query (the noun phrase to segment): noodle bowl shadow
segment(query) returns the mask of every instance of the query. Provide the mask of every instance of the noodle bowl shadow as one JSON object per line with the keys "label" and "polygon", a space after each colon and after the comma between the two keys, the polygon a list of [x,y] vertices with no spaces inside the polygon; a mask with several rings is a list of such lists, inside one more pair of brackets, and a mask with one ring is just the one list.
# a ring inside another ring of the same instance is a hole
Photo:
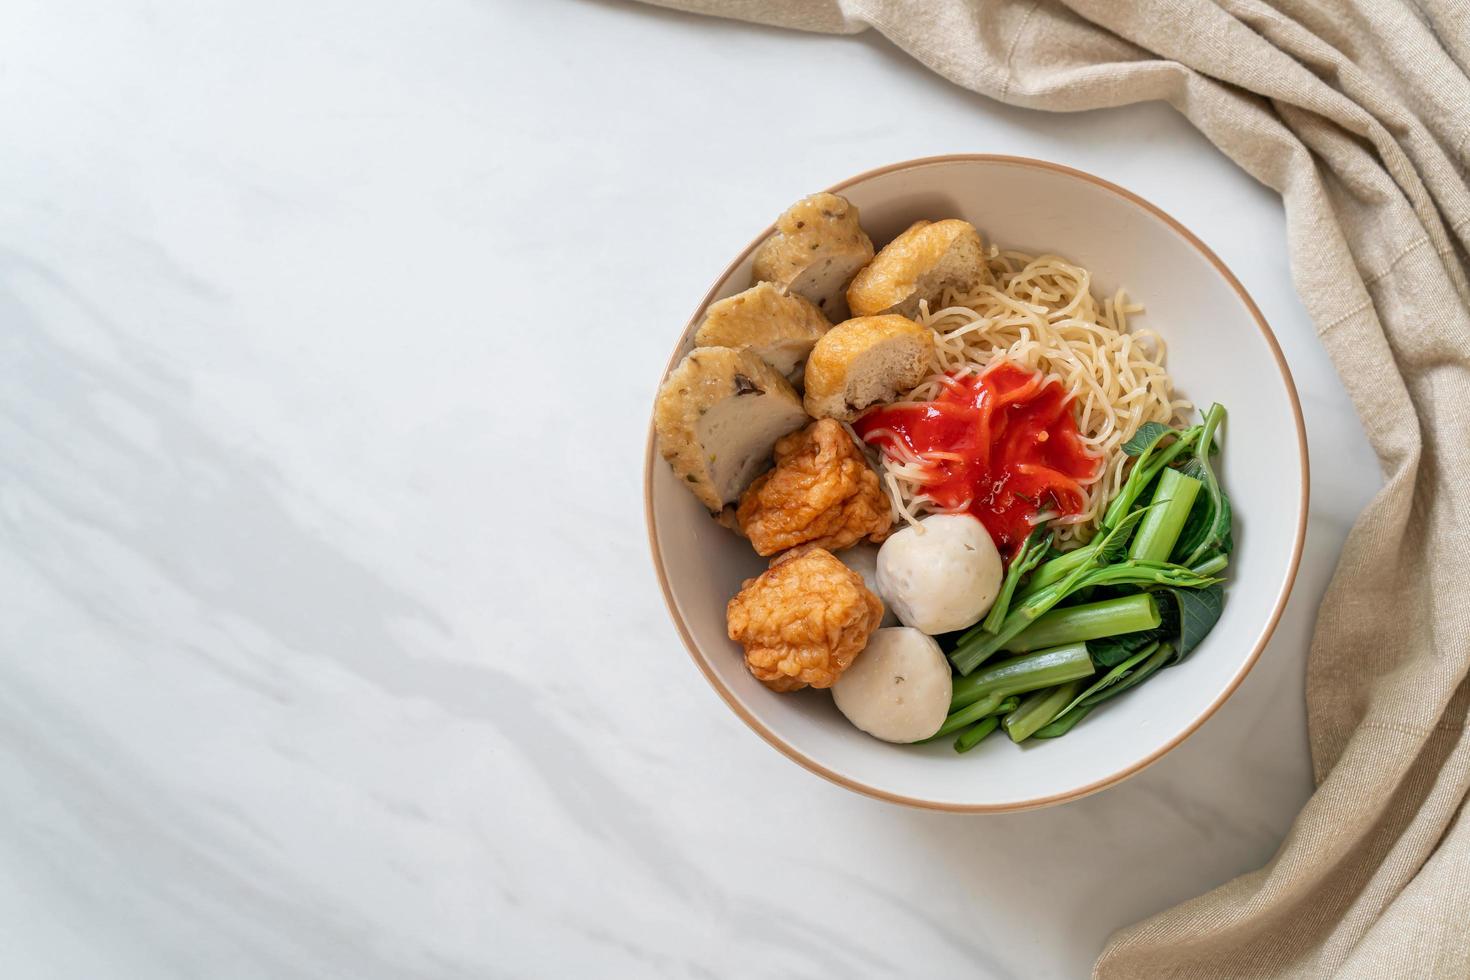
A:
{"label": "noodle bowl shadow", "polygon": [[[764,688],[744,667],[741,649],[725,634],[725,604],[746,579],[766,568],[747,543],[716,524],[655,452],[651,423],[645,462],[645,510],[654,564],[673,622],[696,664],[730,708],[771,745],[807,769],[860,793],[909,805],[964,812],[1013,811],[1077,799],[1133,775],[1177,745],[1221,706],[1255,663],[1282,613],[1301,559],[1308,500],[1308,468],[1301,408],[1289,371],[1274,336],[1250,297],[1221,261],[1177,221],[1134,194],[1091,175],[1054,164],[1022,158],[968,155],[919,159],[868,172],[830,188],[858,205],[864,226],[879,247],[915,220],[961,217],[975,224],[986,242],[1034,254],[1056,253],[1092,271],[1094,294],[1105,297],[1121,286],[1147,310],[1133,321],[1158,333],[1169,344],[1168,368],[1180,392],[1204,404],[1218,400],[1231,412],[1223,435],[1222,480],[1242,524],[1219,623],[1188,660],[1092,714],[1067,737],[1019,748],[995,736],[964,757],[956,756],[947,741],[927,746],[890,745],[865,736],[839,715],[825,690],[779,695]],[[674,349],[665,374],[690,348],[705,307],[750,285],[751,254],[772,230],[769,226],[737,257],[704,298]]]}

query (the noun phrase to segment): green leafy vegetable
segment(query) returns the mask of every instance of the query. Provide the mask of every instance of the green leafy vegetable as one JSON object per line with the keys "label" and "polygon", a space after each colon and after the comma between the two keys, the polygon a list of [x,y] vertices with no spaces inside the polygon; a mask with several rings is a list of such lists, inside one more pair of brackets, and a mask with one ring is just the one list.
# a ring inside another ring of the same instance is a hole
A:
{"label": "green leafy vegetable", "polygon": [[1024,655],[1001,662],[954,681],[950,709],[952,717],[959,710],[993,694],[1002,698],[1090,676],[1094,673],[1094,667],[1085,645],[1078,643]]}
{"label": "green leafy vegetable", "polygon": [[1100,523],[1103,529],[1115,528],[1126,516],[1133,512],[1134,505],[1145,493],[1159,474],[1178,456],[1193,446],[1203,430],[1201,425],[1181,432],[1165,429],[1176,436],[1168,446],[1161,446],[1161,437],[1153,440],[1137,457],[1124,483],[1108,506]]}
{"label": "green leafy vegetable", "polygon": [[1074,708],[1036,732],[1034,738],[1054,738],[1064,735],[1101,703],[1118,696],[1141,684],[1163,668],[1173,657],[1173,648],[1169,643],[1163,643],[1118,680],[1092,694],[1084,695]]}
{"label": "green leafy vegetable", "polygon": [[[1217,623],[1224,603],[1220,575],[1227,569],[1233,545],[1231,502],[1220,486],[1212,460],[1225,409],[1214,404],[1198,425],[1179,431],[1159,423],[1146,423],[1122,448],[1133,461],[1121,486],[1105,510],[1095,540],[1070,552],[1057,552],[1054,538],[1040,529],[1031,534],[1008,570],[999,596],[984,621],[958,636],[949,655],[956,672],[950,712],[939,734],[957,734],[956,751],[966,751],[1000,726],[1016,741],[1063,736],[1100,704],[1124,693],[1191,655]],[[999,650],[1019,651],[1047,647],[984,669],[977,668]]]}
{"label": "green leafy vegetable", "polygon": [[1012,562],[1008,570],[999,593],[981,626],[986,631],[995,632],[1004,620],[1021,579],[1039,564],[1050,548],[1052,536],[1043,524],[1035,528],[1025,542],[1021,551]]}
{"label": "green leafy vegetable", "polygon": [[1165,437],[1178,434],[1178,430],[1174,430],[1160,422],[1147,422],[1128,440],[1120,447],[1127,456],[1137,457],[1152,451],[1161,439]]}
{"label": "green leafy vegetable", "polygon": [[1077,708],[1058,718],[1034,733],[1033,737],[1040,739],[1050,739],[1060,737],[1068,732],[1089,714],[1093,710],[1092,706],[1080,704]]}
{"label": "green leafy vegetable", "polygon": [[1165,468],[1158,478],[1150,506],[1131,543],[1129,554],[1133,558],[1160,561],[1168,561],[1192,511],[1195,500],[1202,486],[1202,482],[1177,470]]}
{"label": "green leafy vegetable", "polygon": [[963,634],[950,656],[952,664],[963,675],[968,674],[1048,610],[1080,587],[1078,583],[1090,572],[1107,570],[1094,567],[1116,559],[1126,547],[1128,537],[1143,514],[1141,510],[1127,518],[1093,545],[1087,559],[1060,581],[1028,595],[1009,612],[996,632],[987,631],[980,625]]}
{"label": "green leafy vegetable", "polygon": [[1018,697],[1012,696],[1001,702],[994,712],[960,732],[954,744],[955,751],[959,753],[967,752],[995,730],[1000,725],[1002,716],[1016,709],[1021,701]]}
{"label": "green leafy vegetable", "polygon": [[1080,693],[1054,716],[1053,721],[1060,720],[1070,711],[1080,706],[1082,702],[1116,684],[1128,675],[1133,668],[1157,651],[1160,644],[1156,641],[1147,645],[1119,664]]}
{"label": "green leafy vegetable", "polygon": [[1161,615],[1155,598],[1147,593],[1138,593],[1081,605],[1073,605],[1051,610],[1010,641],[1009,649],[1020,652],[1154,629],[1161,624]]}
{"label": "green leafy vegetable", "polygon": [[1197,574],[1211,576],[1217,576],[1228,567],[1228,557],[1222,554],[1218,554],[1192,567]]}
{"label": "green leafy vegetable", "polygon": [[1190,460],[1181,468],[1184,474],[1200,481],[1203,487],[1201,498],[1189,515],[1173,553],[1180,563],[1195,566],[1213,557],[1230,554],[1233,549],[1231,502],[1221,488],[1209,458],[1214,446],[1215,432],[1225,417],[1225,409],[1216,403],[1206,414]]}
{"label": "green leafy vegetable", "polygon": [[[1160,628],[1135,633],[1106,637],[1087,641],[1087,648],[1095,663],[1102,667],[1110,668],[1129,659],[1136,652],[1157,642],[1162,632]],[[1174,604],[1170,603],[1171,611]]]}
{"label": "green leafy vegetable", "polygon": [[1001,720],[1000,715],[992,715],[982,719],[960,733],[954,743],[954,750],[958,753],[964,753],[973,748],[992,733],[999,727]]}
{"label": "green leafy vegetable", "polygon": [[1222,585],[1217,582],[1205,588],[1197,589],[1170,588],[1159,591],[1172,597],[1174,609],[1164,619],[1163,628],[1170,630],[1170,636],[1176,652],[1171,664],[1184,660],[1200,644],[1218,621],[1222,613],[1224,596]]}
{"label": "green leafy vegetable", "polygon": [[1016,709],[1004,717],[1002,722],[1013,742],[1020,743],[1054,720],[1062,709],[1070,703],[1082,686],[1082,681],[1074,681],[1054,688],[1035,692],[1022,701]]}

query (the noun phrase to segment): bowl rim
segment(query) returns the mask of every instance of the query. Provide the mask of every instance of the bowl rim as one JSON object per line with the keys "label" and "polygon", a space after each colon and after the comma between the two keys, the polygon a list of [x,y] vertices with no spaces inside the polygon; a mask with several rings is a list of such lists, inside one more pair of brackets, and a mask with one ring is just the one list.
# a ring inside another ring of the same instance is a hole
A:
{"label": "bowl rim", "polygon": [[[869,169],[826,188],[835,194],[855,184],[889,173],[951,163],[988,163],[1046,170],[1093,184],[1145,210],[1168,225],[1205,258],[1237,294],[1256,323],[1278,367],[1292,409],[1302,476],[1295,533],[1288,568],[1273,608],[1245,661],[1221,692],[1174,738],[1137,762],[1082,787],[1052,795],[997,804],[970,804],[931,800],[892,792],[834,771],[812,759],[749,713],[714,671],[690,633],[676,605],[664,564],[654,517],[652,491],[656,452],[652,410],[646,440],[644,475],[644,516],[654,568],[668,612],[688,653],[715,692],[746,725],[780,753],[807,770],[851,791],[873,798],[917,808],[956,813],[1002,813],[1041,808],[1080,799],[1122,782],[1153,764],[1199,729],[1238,688],[1263,652],[1281,618],[1297,576],[1304,548],[1310,492],[1310,472],[1303,413],[1294,379],[1276,337],[1256,303],[1227,265],[1195,234],[1160,207],[1121,186],[1077,168],[1035,158],[1003,154],[959,153],[915,158]],[[775,230],[774,222],[761,231],[719,275],[698,306],[660,376],[660,384],[676,364],[684,337],[737,267]]]}

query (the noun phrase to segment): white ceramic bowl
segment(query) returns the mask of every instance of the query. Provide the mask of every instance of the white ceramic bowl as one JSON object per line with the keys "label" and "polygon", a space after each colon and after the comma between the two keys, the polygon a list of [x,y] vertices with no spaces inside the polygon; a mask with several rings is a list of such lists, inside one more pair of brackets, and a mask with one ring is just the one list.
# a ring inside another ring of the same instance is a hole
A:
{"label": "white ceramic bowl", "polygon": [[[837,713],[826,690],[776,695],[745,670],[740,647],[725,636],[725,605],[744,580],[766,567],[746,542],[716,524],[655,452],[651,425],[646,464],[646,513],[655,567],[675,625],[699,668],[731,708],[769,743],[806,768],[851,789],[895,802],[956,811],[1014,811],[1071,800],[1118,782],[1162,756],[1203,723],[1237,687],[1264,647],[1287,601],[1301,555],[1308,501],[1308,468],[1301,410],[1288,368],[1267,323],[1241,285],[1216,256],[1179,223],[1135,194],[1081,171],[1024,158],[966,155],[913,160],[866,173],[832,187],[859,207],[863,225],[879,248],[917,218],[961,217],[975,224],[986,241],[1034,253],[1056,252],[1091,269],[1095,292],[1106,295],[1121,284],[1148,309],[1139,321],[1168,341],[1168,367],[1181,393],[1202,406],[1218,400],[1228,408],[1221,476],[1234,502],[1238,547],[1231,564],[1223,617],[1192,657],[1090,716],[1067,737],[1020,746],[995,736],[965,756],[955,755],[949,741],[920,747],[885,744],[856,730]],[[752,251],[773,230],[767,227],[734,261],[709,291],[674,348],[669,368],[687,351],[706,305],[749,286]]]}

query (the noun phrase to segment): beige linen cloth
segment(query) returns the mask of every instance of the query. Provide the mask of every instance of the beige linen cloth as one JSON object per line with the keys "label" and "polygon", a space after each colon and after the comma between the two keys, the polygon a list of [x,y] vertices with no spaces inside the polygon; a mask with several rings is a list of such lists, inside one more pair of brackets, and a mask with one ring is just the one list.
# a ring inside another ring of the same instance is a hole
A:
{"label": "beige linen cloth", "polygon": [[1470,819],[1462,808],[1470,781],[1470,741],[1465,730],[1470,691],[1470,269],[1470,5],[1463,0],[1139,0],[656,0],[660,5],[813,31],[852,33],[874,28],[920,62],[959,85],[1015,105],[1062,112],[1165,99],[1243,168],[1284,197],[1295,284],[1358,409],[1387,480],[1352,532],[1322,606],[1308,663],[1309,734],[1318,788],[1268,866],[1112,936],[1095,969],[1099,978],[1326,976],[1381,978],[1470,977]]}

